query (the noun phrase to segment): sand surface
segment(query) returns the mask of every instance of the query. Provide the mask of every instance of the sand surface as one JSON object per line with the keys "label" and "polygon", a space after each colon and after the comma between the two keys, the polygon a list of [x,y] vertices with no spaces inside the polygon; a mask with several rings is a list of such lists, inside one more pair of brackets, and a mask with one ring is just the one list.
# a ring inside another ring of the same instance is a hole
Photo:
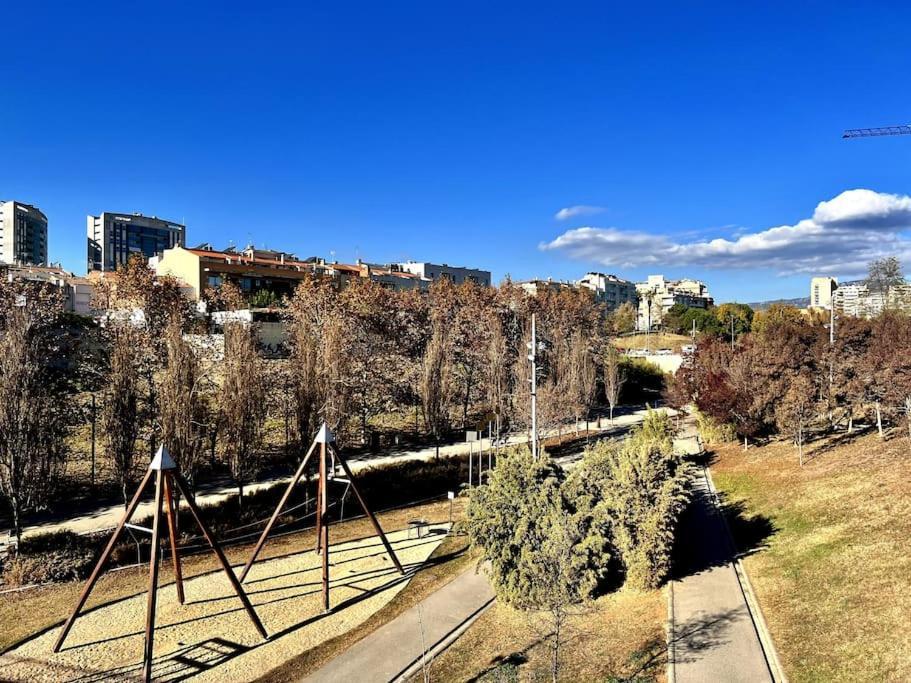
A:
{"label": "sand surface", "polygon": [[[386,554],[378,536],[330,546],[330,599],[333,609],[327,616],[322,613],[320,556],[311,551],[259,562],[251,569],[244,586],[271,639],[263,642],[222,571],[198,577],[185,582],[186,605],[179,605],[173,583],[158,590],[153,675],[154,680],[245,681],[258,677],[290,658],[360,624],[387,603],[407,585],[408,580],[444,538],[448,524],[434,526],[429,535],[409,539],[406,529],[387,534],[407,574],[400,575]],[[0,681],[112,681],[140,679],[147,597],[145,593],[84,613],[74,625],[60,653],[51,652],[60,628],[55,628],[0,656]]]}

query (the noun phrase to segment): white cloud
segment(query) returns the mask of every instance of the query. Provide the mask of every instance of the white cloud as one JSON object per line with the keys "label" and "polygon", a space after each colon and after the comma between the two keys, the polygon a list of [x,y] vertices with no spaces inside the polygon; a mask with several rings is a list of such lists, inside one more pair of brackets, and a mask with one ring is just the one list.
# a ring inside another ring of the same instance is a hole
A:
{"label": "white cloud", "polygon": [[587,205],[576,205],[568,207],[562,208],[555,214],[554,218],[559,221],[567,220],[574,217],[595,215],[603,212],[606,210],[604,207]]}
{"label": "white cloud", "polygon": [[676,241],[665,235],[626,230],[614,227],[580,227],[565,232],[550,242],[541,244],[540,249],[562,251],[572,258],[615,267],[686,266],[714,269],[768,268],[784,274],[800,273],[858,275],[864,272],[869,261],[886,255],[895,255],[904,261],[911,260],[911,197],[857,189],[844,192],[830,200],[820,202],[811,217],[795,223],[742,234],[730,239],[724,238],[684,241]]}

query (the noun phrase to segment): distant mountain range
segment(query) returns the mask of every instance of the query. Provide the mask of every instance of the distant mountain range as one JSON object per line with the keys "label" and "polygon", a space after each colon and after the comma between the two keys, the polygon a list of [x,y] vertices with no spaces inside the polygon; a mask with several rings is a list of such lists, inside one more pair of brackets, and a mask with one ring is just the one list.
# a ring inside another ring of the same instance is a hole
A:
{"label": "distant mountain range", "polygon": [[757,302],[752,302],[747,304],[755,311],[764,311],[774,304],[778,304],[794,306],[798,308],[805,308],[809,306],[810,298],[807,296],[788,299],[779,299]]}

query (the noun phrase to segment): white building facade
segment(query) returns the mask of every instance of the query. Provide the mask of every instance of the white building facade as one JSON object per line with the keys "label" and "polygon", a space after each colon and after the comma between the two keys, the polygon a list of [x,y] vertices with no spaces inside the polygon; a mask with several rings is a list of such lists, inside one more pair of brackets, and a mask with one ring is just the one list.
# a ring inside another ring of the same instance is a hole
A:
{"label": "white building facade", "polygon": [[650,275],[646,282],[635,284],[639,302],[637,313],[637,330],[646,331],[654,328],[661,323],[665,314],[676,304],[681,304],[691,308],[709,308],[714,302],[708,291],[707,285],[700,281],[687,278],[676,280],[668,280],[662,275]]}
{"label": "white building facade", "polygon": [[411,273],[423,279],[433,281],[446,278],[455,284],[462,284],[466,282],[472,282],[478,285],[487,287],[491,285],[491,272],[483,270],[424,262],[408,261],[391,265],[407,273]]}
{"label": "white building facade", "polygon": [[578,287],[587,288],[594,292],[597,302],[605,304],[608,310],[614,310],[624,303],[629,303],[635,306],[639,303],[635,284],[614,275],[595,272],[589,272],[575,283]]}

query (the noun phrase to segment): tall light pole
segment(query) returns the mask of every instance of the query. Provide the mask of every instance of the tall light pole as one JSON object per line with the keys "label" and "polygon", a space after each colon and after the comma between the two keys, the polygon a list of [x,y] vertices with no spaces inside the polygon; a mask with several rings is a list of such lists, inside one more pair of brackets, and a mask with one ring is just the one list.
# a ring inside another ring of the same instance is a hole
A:
{"label": "tall light pole", "polygon": [[538,455],[537,438],[536,395],[536,380],[537,376],[536,353],[537,348],[536,331],[536,316],[532,312],[531,321],[531,341],[527,343],[529,350],[528,359],[531,365],[530,391],[531,395],[531,433],[532,453],[533,459],[537,459]]}

